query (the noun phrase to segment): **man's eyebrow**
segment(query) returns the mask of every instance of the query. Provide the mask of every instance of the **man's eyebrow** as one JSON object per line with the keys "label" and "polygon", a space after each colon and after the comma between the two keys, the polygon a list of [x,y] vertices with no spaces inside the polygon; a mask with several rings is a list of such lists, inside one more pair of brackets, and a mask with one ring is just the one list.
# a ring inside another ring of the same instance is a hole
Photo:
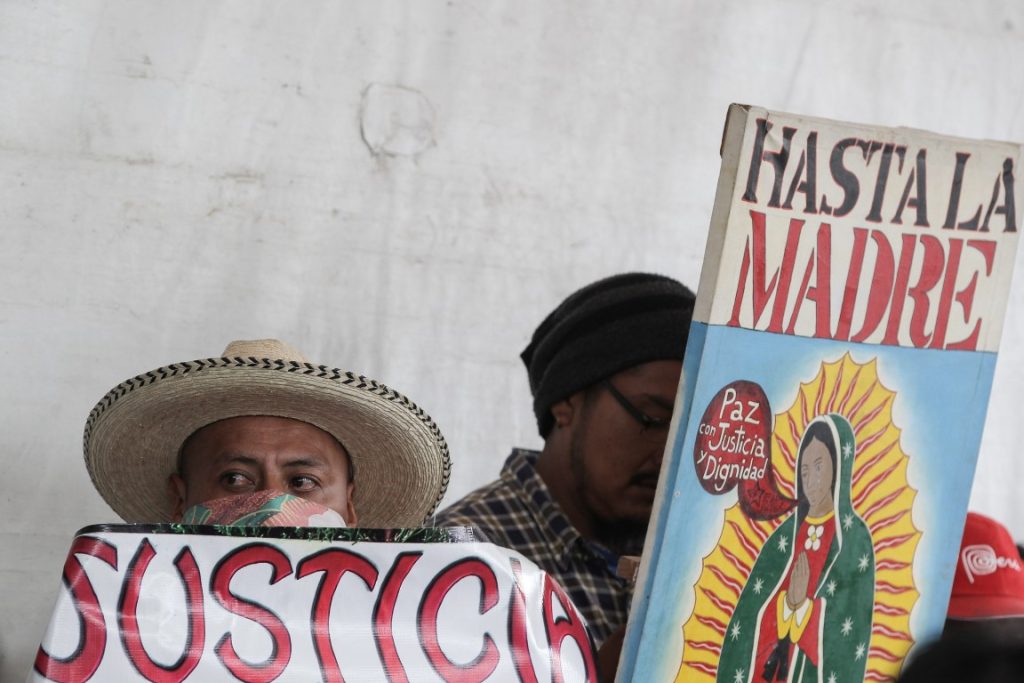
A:
{"label": "man's eyebrow", "polygon": [[[238,464],[256,467],[261,466],[261,460],[245,453],[241,452],[227,452],[220,455],[215,459],[218,465]],[[321,459],[313,456],[299,456],[293,459],[286,460],[281,466],[285,468],[304,468],[327,469],[329,465]]]}
{"label": "man's eyebrow", "polygon": [[282,467],[289,468],[304,468],[327,469],[329,468],[329,464],[318,458],[311,458],[301,457],[283,462]]}
{"label": "man's eyebrow", "polygon": [[226,452],[218,455],[214,460],[217,465],[238,464],[249,465],[254,467],[259,465],[259,460],[252,456],[243,453],[231,452]]}

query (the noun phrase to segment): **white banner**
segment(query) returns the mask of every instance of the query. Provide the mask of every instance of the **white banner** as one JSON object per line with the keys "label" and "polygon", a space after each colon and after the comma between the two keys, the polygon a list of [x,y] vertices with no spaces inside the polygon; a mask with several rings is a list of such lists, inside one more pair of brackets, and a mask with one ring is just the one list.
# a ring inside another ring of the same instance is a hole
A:
{"label": "white banner", "polygon": [[470,542],[397,542],[393,539],[431,540],[445,536],[443,530],[277,529],[219,528],[249,537],[220,536],[210,527],[193,527],[210,533],[181,533],[181,527],[124,525],[85,528],[75,538],[63,571],[63,587],[28,681],[356,681],[520,681],[530,683],[597,680],[592,646],[583,620],[559,586],[522,555],[489,544]]}

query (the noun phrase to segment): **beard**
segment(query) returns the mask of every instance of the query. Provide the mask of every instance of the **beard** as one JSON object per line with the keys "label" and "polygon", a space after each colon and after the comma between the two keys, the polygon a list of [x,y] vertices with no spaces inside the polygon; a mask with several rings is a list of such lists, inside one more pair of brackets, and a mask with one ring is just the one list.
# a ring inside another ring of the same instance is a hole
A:
{"label": "beard", "polygon": [[617,555],[630,554],[639,554],[642,549],[649,522],[649,517],[642,520],[612,517],[605,511],[597,508],[592,501],[590,493],[592,476],[587,469],[582,434],[587,433],[585,421],[581,429],[574,433],[570,446],[570,468],[575,496],[581,502],[581,511],[590,518],[596,541]]}

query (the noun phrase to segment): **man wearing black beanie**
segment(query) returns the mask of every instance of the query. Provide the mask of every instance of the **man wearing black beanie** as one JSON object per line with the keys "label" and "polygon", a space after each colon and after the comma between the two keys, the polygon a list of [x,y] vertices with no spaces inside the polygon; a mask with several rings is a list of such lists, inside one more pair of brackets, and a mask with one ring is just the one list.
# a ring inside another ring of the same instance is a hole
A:
{"label": "man wearing black beanie", "polygon": [[591,284],[570,295],[541,323],[521,357],[527,369],[539,431],[545,442],[542,452],[515,449],[504,465],[500,479],[473,492],[438,515],[437,525],[468,525],[478,528],[490,541],[522,553],[559,581],[588,621],[597,646],[627,622],[631,586],[615,574],[619,556],[640,554],[651,510],[677,388],[694,302],[694,293],[677,281],[658,275],[631,273],[613,276]]}

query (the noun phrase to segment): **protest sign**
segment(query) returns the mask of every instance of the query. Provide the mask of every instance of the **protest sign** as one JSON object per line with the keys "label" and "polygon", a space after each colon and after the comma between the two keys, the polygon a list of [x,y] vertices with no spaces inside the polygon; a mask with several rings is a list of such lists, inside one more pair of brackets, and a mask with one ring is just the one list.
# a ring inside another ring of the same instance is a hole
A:
{"label": "protest sign", "polygon": [[582,618],[558,585],[522,555],[486,543],[458,542],[458,529],[387,530],[146,525],[113,525],[86,527],[75,537],[63,571],[63,587],[29,681],[277,681],[521,681],[525,683],[595,681],[596,675],[591,642]]}
{"label": "protest sign", "polygon": [[995,365],[1020,227],[1020,145],[959,139],[918,131],[844,123],[732,105],[722,146],[722,167],[677,405],[619,671],[619,680],[742,683],[770,680],[834,683],[894,680],[913,645],[936,637],[942,628]]}

